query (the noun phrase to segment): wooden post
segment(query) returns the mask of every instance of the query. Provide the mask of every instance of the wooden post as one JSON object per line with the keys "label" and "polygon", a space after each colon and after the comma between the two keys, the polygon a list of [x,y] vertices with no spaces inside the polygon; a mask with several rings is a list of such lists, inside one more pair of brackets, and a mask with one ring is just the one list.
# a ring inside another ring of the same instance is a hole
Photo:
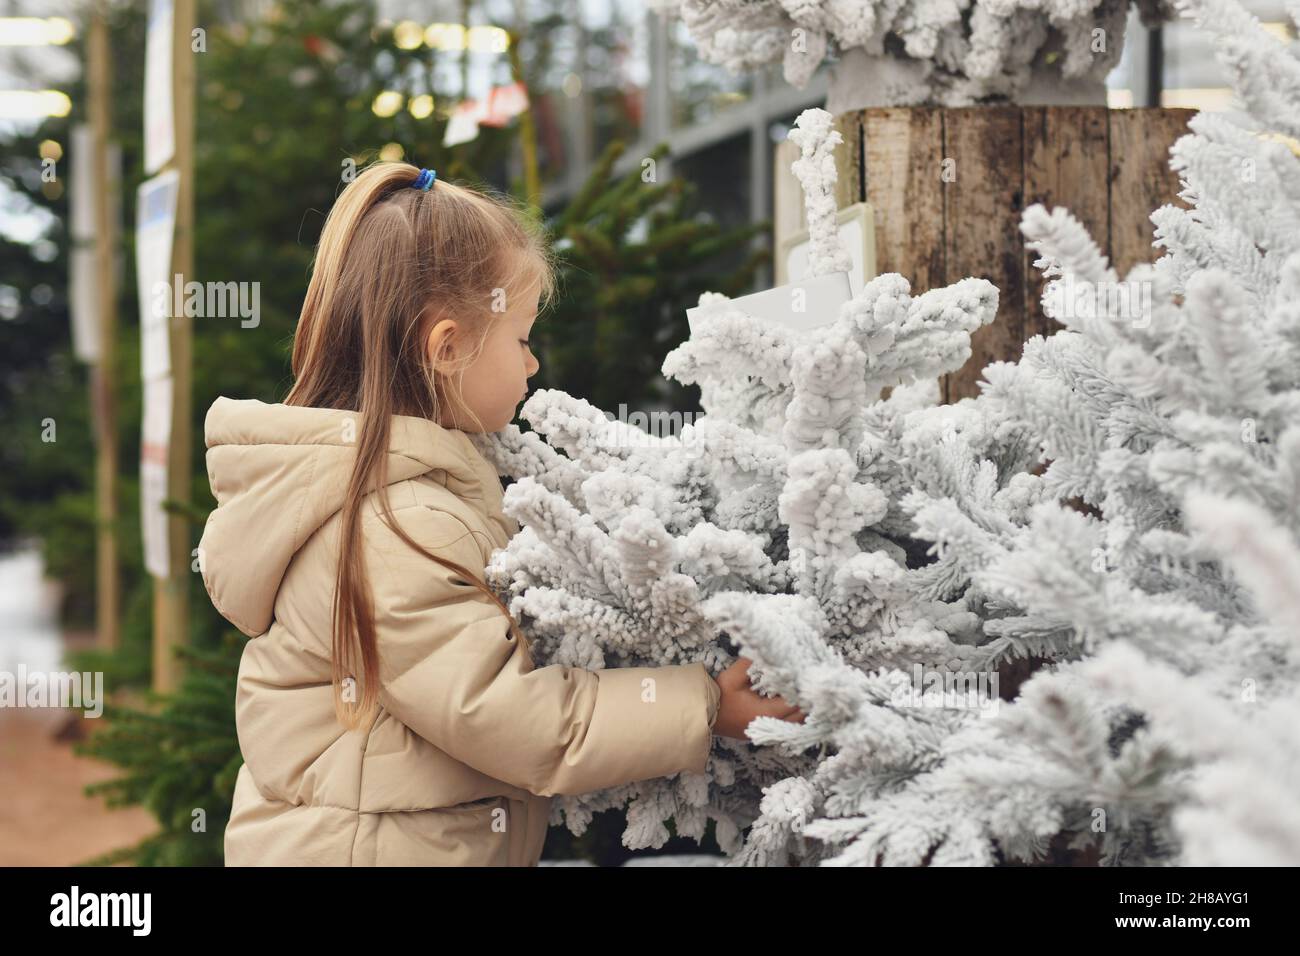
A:
{"label": "wooden post", "polygon": [[[1035,203],[1068,208],[1087,228],[1121,278],[1136,264],[1157,259],[1150,213],[1163,204],[1180,204],[1178,175],[1168,168],[1169,148],[1185,131],[1193,110],[1148,108],[982,106],[965,108],[871,108],[837,116],[838,129],[860,126],[860,138],[845,131],[845,140],[860,157],[860,178],[841,173],[839,205],[866,200],[875,213],[877,272],[898,272],[909,280],[914,295],[971,276],[987,278],[1000,289],[996,322],[972,335],[972,356],[963,368],[944,377],[940,393],[947,403],[977,394],[982,368],[995,360],[1019,360],[1024,340],[1059,327],[1042,313],[1042,281],[1019,227],[1023,209]],[[801,194],[788,167],[795,154],[781,151],[776,164],[778,217],[789,220]]]}
{"label": "wooden post", "polygon": [[986,278],[999,289],[998,320],[977,330],[971,337],[972,358],[983,358],[943,377],[942,396],[944,402],[955,402],[959,397],[978,394],[977,382],[984,367],[991,358],[1018,357],[1024,340],[1023,239],[1017,225],[1023,206],[1023,185],[1021,173],[1022,132],[1018,107],[990,107],[986,109],[948,110],[944,117],[943,165],[940,176],[945,215],[945,285],[968,275]]}
{"label": "wooden post", "polygon": [[111,65],[108,31],[102,0],[91,8],[87,53],[88,116],[91,129],[94,202],[94,244],[97,336],[99,340],[99,359],[91,367],[91,402],[94,413],[96,441],[95,497],[96,503],[96,638],[99,649],[114,650],[120,646],[120,590],[117,539],[118,514],[116,484],[118,465],[115,392],[116,324],[115,224],[112,220],[109,166],[109,132],[111,125]]}
{"label": "wooden post", "polygon": [[890,108],[867,111],[862,117],[864,149],[865,199],[872,205],[876,218],[877,240],[877,267],[880,274],[895,272],[907,277],[915,293],[942,285],[945,268],[944,215],[943,191],[940,187],[943,155],[942,118],[938,108]]}
{"label": "wooden post", "polygon": [[1113,110],[1109,116],[1110,163],[1107,172],[1110,206],[1109,233],[1093,233],[1099,244],[1106,240],[1103,250],[1111,257],[1111,263],[1122,277],[1134,264],[1152,261],[1151,236],[1154,228],[1148,217],[1156,207],[1148,199],[1153,195],[1166,195],[1166,202],[1187,205],[1174,197],[1179,187],[1179,178],[1168,166],[1168,147],[1188,131],[1187,122],[1194,111],[1186,109]]}
{"label": "wooden post", "polygon": [[[1065,206],[1080,220],[1106,253],[1112,206],[1105,163],[1110,153],[1109,123],[1135,111],[1069,107],[1051,108],[1034,107],[1023,110],[1023,170],[1026,204],[1041,203],[1046,207]],[[1036,335],[1048,335],[1059,325],[1045,316],[1040,305],[1044,282],[1039,271],[1032,266],[1037,254],[1023,248],[1024,302],[1026,310],[1022,341]],[[1141,195],[1134,194],[1132,209],[1125,203],[1119,215],[1135,235],[1145,229],[1145,248],[1150,251],[1152,224],[1145,218],[1155,206],[1144,206],[1163,192],[1163,183],[1152,181],[1150,189]],[[1167,169],[1167,156],[1142,151],[1132,154],[1136,165],[1148,165],[1156,172]],[[1135,257],[1125,263],[1120,275],[1139,260]],[[1157,136],[1155,141],[1167,143],[1163,136]]]}
{"label": "wooden post", "polygon": [[[195,63],[190,36],[195,23],[195,0],[175,0],[173,11],[173,95],[175,154],[169,166],[179,173],[179,177],[170,281],[188,281],[193,271],[193,226],[194,216],[193,159]],[[179,688],[181,669],[174,650],[189,643],[189,590],[193,574],[190,517],[172,509],[167,516],[169,557],[167,578],[154,580],[153,688],[167,694]],[[192,479],[192,321],[182,311],[168,320],[172,374],[172,419],[168,461],[168,500],[182,507],[190,503]]]}

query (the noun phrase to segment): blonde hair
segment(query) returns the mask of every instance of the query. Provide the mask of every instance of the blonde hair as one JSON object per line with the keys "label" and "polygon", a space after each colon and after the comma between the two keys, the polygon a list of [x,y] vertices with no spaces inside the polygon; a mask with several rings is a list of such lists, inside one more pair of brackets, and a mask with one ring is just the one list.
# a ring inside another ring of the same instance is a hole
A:
{"label": "blonde hair", "polygon": [[[332,616],[332,663],[336,714],[345,727],[354,730],[368,723],[378,706],[378,654],[373,609],[359,537],[362,501],[377,487],[384,521],[407,545],[474,584],[499,607],[517,641],[523,637],[505,605],[486,584],[466,568],[427,551],[395,524],[387,494],[387,455],[393,414],[424,417],[440,424],[445,410],[460,406],[462,373],[481,352],[502,294],[509,300],[537,284],[542,302],[555,294],[555,260],[539,224],[508,195],[437,180],[427,191],[410,188],[420,169],[405,163],[378,162],[367,167],[342,192],[325,221],[294,339],[292,365],[295,381],[284,403],[359,412],[358,452],[341,512],[341,543]],[[456,318],[455,343],[467,345],[461,361],[430,366],[424,347],[434,323],[446,315]],[[347,677],[356,678],[359,664],[361,693],[355,707],[347,707],[338,691]]]}

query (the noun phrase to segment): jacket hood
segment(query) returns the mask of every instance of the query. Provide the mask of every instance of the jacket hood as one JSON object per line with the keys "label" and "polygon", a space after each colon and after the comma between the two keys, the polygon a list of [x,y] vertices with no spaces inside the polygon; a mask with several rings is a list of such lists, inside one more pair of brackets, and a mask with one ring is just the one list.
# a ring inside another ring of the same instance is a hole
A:
{"label": "jacket hood", "polygon": [[[355,456],[361,416],[351,411],[292,406],[218,397],[204,419],[208,479],[218,504],[208,517],[199,547],[200,571],[216,610],[249,637],[265,634],[271,624],[275,599],[286,570],[299,548],[342,507]],[[491,515],[500,513],[502,489],[495,471],[464,432],[419,417],[393,416],[387,459],[389,485],[432,472],[453,493]]]}

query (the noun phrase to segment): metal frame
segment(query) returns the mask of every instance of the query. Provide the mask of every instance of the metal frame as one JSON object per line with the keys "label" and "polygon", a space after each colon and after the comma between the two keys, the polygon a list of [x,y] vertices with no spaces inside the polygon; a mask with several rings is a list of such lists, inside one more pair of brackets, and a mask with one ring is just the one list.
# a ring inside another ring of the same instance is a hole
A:
{"label": "metal frame", "polygon": [[[773,144],[769,142],[768,127],[772,122],[811,106],[824,104],[830,87],[826,70],[819,71],[802,91],[784,84],[771,84],[766,73],[754,74],[754,87],[750,99],[704,122],[673,130],[671,122],[671,97],[668,72],[669,25],[665,18],[648,9],[650,75],[644,125],[640,138],[627,149],[614,166],[614,174],[623,174],[638,166],[656,143],[667,142],[670,154],[658,162],[660,175],[672,175],[672,157],[682,158],[745,132],[750,133],[750,176],[756,187],[751,190],[750,209],[751,223],[769,219],[772,214],[771,176]],[[569,111],[567,137],[580,161],[569,165],[564,182],[544,186],[542,202],[548,209],[575,195],[592,170],[589,112],[585,107]],[[587,98],[587,74],[582,72],[583,90],[580,99]]]}

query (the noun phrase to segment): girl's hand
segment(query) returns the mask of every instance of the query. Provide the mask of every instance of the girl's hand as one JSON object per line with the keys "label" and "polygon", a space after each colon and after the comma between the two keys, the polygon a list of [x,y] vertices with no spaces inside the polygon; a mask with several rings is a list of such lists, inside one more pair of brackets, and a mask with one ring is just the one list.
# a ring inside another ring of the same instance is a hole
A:
{"label": "girl's hand", "polygon": [[716,681],[721,690],[718,712],[713,727],[713,734],[745,740],[745,729],[754,718],[761,716],[772,716],[800,723],[804,722],[805,714],[797,707],[790,704],[781,696],[763,697],[750,686],[747,672],[752,663],[751,659],[739,657],[736,662],[717,677]]}

